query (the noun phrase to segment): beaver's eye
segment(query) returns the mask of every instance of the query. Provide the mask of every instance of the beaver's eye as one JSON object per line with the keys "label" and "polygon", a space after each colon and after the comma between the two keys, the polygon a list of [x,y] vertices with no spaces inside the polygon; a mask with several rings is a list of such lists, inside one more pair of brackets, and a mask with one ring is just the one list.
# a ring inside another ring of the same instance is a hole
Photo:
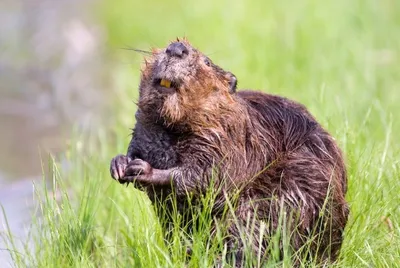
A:
{"label": "beaver's eye", "polygon": [[210,60],[207,58],[206,59],[205,57],[204,62],[207,66],[210,66],[211,64]]}

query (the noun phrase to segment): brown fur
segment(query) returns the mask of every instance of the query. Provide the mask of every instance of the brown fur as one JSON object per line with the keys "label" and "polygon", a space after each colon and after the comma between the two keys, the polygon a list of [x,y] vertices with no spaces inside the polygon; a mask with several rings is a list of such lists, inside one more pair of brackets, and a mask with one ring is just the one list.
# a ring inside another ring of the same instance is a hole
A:
{"label": "brown fur", "polygon": [[[114,178],[123,183],[134,179],[146,189],[152,200],[174,190],[180,203],[187,195],[200,196],[209,187],[222,187],[222,192],[228,196],[239,192],[235,214],[240,224],[231,224],[229,218],[225,219],[231,235],[226,242],[239,261],[243,258],[243,244],[239,238],[241,229],[251,235],[255,253],[260,247],[267,256],[268,239],[279,227],[279,216],[286,212],[286,222],[290,227],[291,234],[290,243],[294,250],[300,249],[309,238],[316,238],[308,253],[320,261],[336,259],[342,242],[342,234],[348,218],[348,207],[344,198],[346,191],[346,171],[341,152],[334,140],[316,121],[302,105],[281,97],[253,91],[235,91],[236,79],[232,73],[225,71],[213,63],[186,40],[179,40],[189,51],[181,58],[168,55],[165,49],[156,49],[143,65],[138,106],[137,121],[127,156],[118,156],[112,160],[111,169]],[[168,89],[157,86],[157,79],[166,79],[174,82],[176,87]],[[245,227],[249,218],[255,218],[255,231],[251,232]],[[226,202],[222,194],[215,206],[222,205]],[[213,174],[213,167],[218,164],[218,175]],[[260,241],[260,232],[265,226],[264,235]],[[214,216],[220,215],[217,208]]]}

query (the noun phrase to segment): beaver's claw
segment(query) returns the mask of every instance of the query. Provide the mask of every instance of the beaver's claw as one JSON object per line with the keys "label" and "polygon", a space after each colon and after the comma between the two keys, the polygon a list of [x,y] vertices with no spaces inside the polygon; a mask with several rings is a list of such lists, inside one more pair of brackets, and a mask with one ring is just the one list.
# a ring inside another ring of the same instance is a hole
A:
{"label": "beaver's claw", "polygon": [[131,160],[130,158],[126,156],[121,154],[122,155],[118,155],[111,160],[110,169],[110,171],[112,178],[122,183],[126,182],[124,180],[126,169]]}

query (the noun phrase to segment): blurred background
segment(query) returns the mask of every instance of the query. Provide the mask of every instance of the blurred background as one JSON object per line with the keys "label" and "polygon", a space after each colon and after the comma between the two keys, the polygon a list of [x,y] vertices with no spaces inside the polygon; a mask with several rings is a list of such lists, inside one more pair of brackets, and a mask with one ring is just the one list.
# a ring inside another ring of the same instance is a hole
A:
{"label": "blurred background", "polygon": [[[95,127],[102,115],[106,115],[104,102],[108,97],[110,89],[107,85],[110,78],[104,54],[104,38],[101,27],[93,19],[94,2],[90,0],[81,1],[67,0],[1,0],[0,5],[0,204],[4,207],[9,225],[16,236],[23,236],[34,208],[34,194],[32,181],[40,185],[43,172],[48,171],[46,167],[51,154],[65,165],[63,153],[74,128],[83,131]],[[0,212],[0,232],[5,231],[5,220]],[[8,255],[0,243],[0,259]]]}
{"label": "blurred background", "polygon": [[[318,119],[337,138],[352,164],[365,149],[367,140],[383,141],[388,133],[382,130],[389,125],[395,134],[400,128],[393,116],[399,113],[399,52],[400,2],[395,0],[367,1],[287,1],[260,0],[246,1],[154,1],[150,2],[121,0],[117,1],[73,0],[0,0],[0,202],[7,214],[7,218],[14,233],[23,237],[32,212],[34,195],[32,182],[40,183],[51,153],[66,169],[70,168],[64,154],[73,133],[87,133],[110,132],[129,142],[129,129],[134,123],[135,101],[142,55],[125,48],[135,48],[148,50],[152,47],[162,47],[177,37],[184,36],[222,67],[236,74],[240,88],[255,88],[286,96],[304,103]],[[397,143],[391,140],[388,144],[392,156],[400,151]],[[5,230],[5,219],[0,214],[0,233]],[[0,261],[7,256],[0,243]],[[113,148],[109,157],[121,152],[119,148]]]}

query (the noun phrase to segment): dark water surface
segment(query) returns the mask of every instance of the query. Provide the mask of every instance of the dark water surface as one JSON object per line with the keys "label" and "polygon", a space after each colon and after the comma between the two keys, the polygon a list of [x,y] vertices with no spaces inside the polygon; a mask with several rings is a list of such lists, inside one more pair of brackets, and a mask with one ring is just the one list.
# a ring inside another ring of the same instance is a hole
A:
{"label": "dark water surface", "polygon": [[[35,206],[34,199],[33,182],[40,184],[42,175],[42,163],[47,163],[49,153],[61,156],[72,126],[76,126],[81,129],[90,128],[91,124],[97,120],[97,116],[102,108],[102,98],[104,91],[99,78],[101,74],[101,32],[89,18],[87,11],[92,3],[88,0],[83,1],[73,0],[1,0],[0,5],[0,203],[6,212],[8,223],[16,238],[23,240],[29,228],[31,215]],[[0,267],[7,267],[6,263],[11,263],[10,257],[1,238],[6,232],[5,218],[0,212]]]}

